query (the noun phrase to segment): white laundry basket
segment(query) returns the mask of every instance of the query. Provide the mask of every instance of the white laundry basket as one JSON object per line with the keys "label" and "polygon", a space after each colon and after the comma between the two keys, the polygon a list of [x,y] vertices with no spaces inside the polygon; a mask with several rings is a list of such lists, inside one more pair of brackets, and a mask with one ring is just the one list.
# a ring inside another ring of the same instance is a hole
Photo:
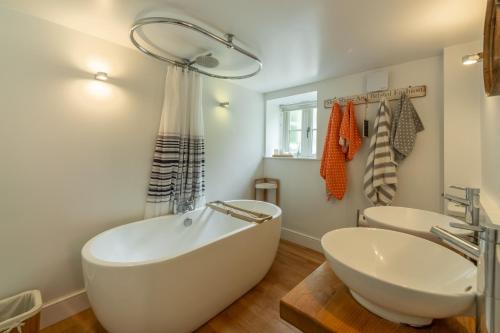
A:
{"label": "white laundry basket", "polygon": [[0,300],[0,333],[32,333],[39,332],[40,320],[40,313],[42,306],[42,300],[40,290],[30,290],[2,300]]}

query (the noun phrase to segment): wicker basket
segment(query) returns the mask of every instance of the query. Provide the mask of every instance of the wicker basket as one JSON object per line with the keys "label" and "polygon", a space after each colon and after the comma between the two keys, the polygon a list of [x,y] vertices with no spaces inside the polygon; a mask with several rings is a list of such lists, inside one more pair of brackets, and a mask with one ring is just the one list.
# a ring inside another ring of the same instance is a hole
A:
{"label": "wicker basket", "polygon": [[0,301],[0,333],[38,333],[40,325],[40,313],[42,306],[41,292],[37,290],[30,290]]}

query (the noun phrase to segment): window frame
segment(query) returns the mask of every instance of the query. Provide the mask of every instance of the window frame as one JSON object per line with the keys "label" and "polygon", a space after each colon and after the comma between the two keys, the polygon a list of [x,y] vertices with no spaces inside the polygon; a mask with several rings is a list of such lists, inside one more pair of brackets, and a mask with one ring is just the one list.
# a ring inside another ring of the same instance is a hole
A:
{"label": "window frame", "polygon": [[[315,158],[317,153],[318,152],[313,152],[314,142],[314,133],[316,130],[316,141],[317,139],[317,123],[314,125],[314,113],[316,113],[316,121],[317,119],[317,101],[310,101],[306,102],[298,103],[291,105],[280,105],[281,113],[280,127],[281,133],[281,150],[284,152],[288,152],[290,143],[290,134],[292,131],[301,132],[301,136],[299,149],[297,153],[292,155],[301,158]],[[301,128],[296,130],[290,130],[290,112],[298,111],[302,110],[301,124]]]}

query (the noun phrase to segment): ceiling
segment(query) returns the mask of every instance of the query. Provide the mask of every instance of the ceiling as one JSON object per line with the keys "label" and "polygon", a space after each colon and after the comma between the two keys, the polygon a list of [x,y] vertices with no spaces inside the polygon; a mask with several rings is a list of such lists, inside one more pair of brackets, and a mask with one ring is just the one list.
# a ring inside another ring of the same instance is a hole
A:
{"label": "ceiling", "polygon": [[301,0],[79,0],[0,0],[1,5],[69,27],[131,48],[128,33],[130,26],[138,18],[174,11],[183,12],[221,31],[232,33],[262,59],[264,67],[259,76],[236,83],[261,92],[266,92],[412,60],[440,54],[444,47],[481,38],[486,0]]}

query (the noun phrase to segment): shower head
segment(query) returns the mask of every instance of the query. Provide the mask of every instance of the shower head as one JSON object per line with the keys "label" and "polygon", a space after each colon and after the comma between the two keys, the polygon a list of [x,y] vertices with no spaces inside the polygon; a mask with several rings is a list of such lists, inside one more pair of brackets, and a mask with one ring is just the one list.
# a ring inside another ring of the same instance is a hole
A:
{"label": "shower head", "polygon": [[219,61],[214,57],[213,57],[211,53],[205,55],[201,55],[195,58],[194,62],[199,65],[203,67],[209,68],[213,68],[218,66],[219,65]]}

